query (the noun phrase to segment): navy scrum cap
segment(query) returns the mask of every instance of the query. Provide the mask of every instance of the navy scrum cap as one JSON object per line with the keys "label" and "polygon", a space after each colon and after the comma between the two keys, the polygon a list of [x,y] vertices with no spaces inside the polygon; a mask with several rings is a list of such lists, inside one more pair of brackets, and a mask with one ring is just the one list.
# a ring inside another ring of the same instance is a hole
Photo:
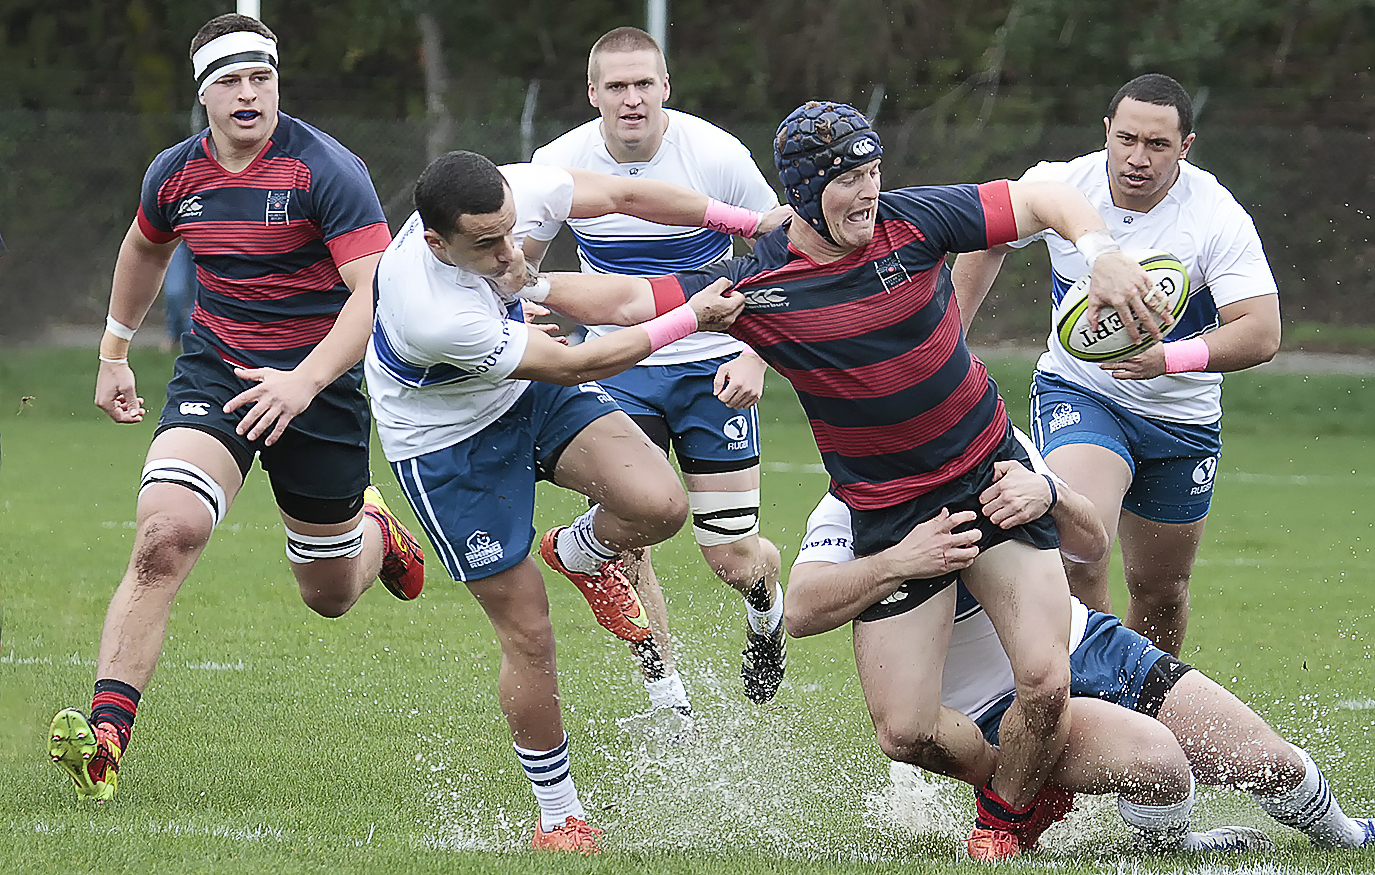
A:
{"label": "navy scrum cap", "polygon": [[881,140],[865,116],[849,105],[841,103],[811,101],[794,110],[780,125],[775,138],[775,161],[787,201],[794,211],[825,239],[834,243],[821,210],[821,194],[826,185],[837,176],[855,167],[871,162],[882,155]]}

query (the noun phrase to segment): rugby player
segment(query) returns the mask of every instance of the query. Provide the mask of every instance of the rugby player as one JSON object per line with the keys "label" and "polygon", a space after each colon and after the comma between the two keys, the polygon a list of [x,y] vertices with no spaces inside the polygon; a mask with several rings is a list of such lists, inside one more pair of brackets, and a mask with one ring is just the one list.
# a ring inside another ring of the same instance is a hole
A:
{"label": "rugby player", "polygon": [[266,471],[286,530],[286,552],[304,602],[326,618],[345,614],[376,577],[403,601],[418,597],[424,582],[422,550],[369,484],[369,421],[360,363],[371,322],[372,273],[391,235],[364,163],[330,136],[279,111],[278,42],[270,29],[252,17],[230,13],[208,21],[190,42],[199,100],[206,108],[209,128],[158,154],[145,174],[140,204],[117,257],[106,326],[100,345],[95,403],[117,423],[140,423],[146,413],[127,359],[128,344],[154,301],[176,247],[183,241],[197,264],[195,305],[154,438],[146,456],[138,494],[133,552],[105,617],[90,713],[65,708],[51,722],[48,754],[73,780],[80,797],[108,800],[116,793],[120,758],[127,749],[138,706],[159,658],[173,601],[241,487],[256,457]]}
{"label": "rugby player", "polygon": [[[1285,741],[1252,710],[1209,677],[1158,648],[1111,615],[1088,609],[1072,597],[1070,739],[1050,778],[1054,785],[1071,792],[1119,794],[1118,810],[1143,850],[1197,852],[1269,848],[1263,832],[1243,827],[1223,827],[1200,833],[1189,829],[1195,781],[1246,790],[1276,821],[1305,833],[1316,846],[1335,848],[1375,847],[1375,820],[1346,816],[1324,776],[1307,752]],[[903,542],[879,553],[855,559],[848,509],[828,494],[809,517],[808,530],[790,574],[785,624],[793,636],[818,634],[841,626],[876,598],[889,598],[906,578],[969,565],[978,550],[975,539],[954,529],[969,512],[944,513],[916,527]],[[1010,665],[985,612],[961,584],[955,623],[944,666],[941,724],[951,758],[938,772],[980,786],[994,767],[1001,714],[1015,695]],[[1053,475],[1033,452],[1029,455],[1038,470],[1013,463],[1000,463],[1001,477],[982,495],[987,515],[1011,526],[1050,507],[1065,549],[1081,562],[1107,551],[1110,542],[1091,503]],[[880,745],[889,758],[908,763],[901,719],[884,712],[890,722],[874,722]],[[1017,851],[1030,850],[1042,830],[1069,809],[1068,793],[1037,813],[1036,830],[1019,833]],[[862,687],[868,668],[855,647]]]}
{"label": "rugby player", "polygon": [[[384,254],[377,272],[376,321],[364,364],[384,454],[440,559],[454,580],[464,582],[492,623],[503,654],[497,694],[540,811],[531,845],[540,849],[598,853],[598,828],[589,825],[571,774],[569,746],[559,707],[554,638],[543,580],[530,554],[536,480],[545,479],[588,496],[592,509],[546,536],[540,553],[555,569],[577,583],[601,624],[626,641],[643,642],[651,636],[644,609],[620,570],[617,554],[667,539],[687,517],[687,499],[665,456],[595,382],[700,329],[724,329],[744,305],[740,295],[720,295],[721,282],[674,312],[655,319],[652,302],[621,309],[600,305],[592,294],[567,301],[542,281],[529,285],[520,240],[542,225],[624,209],[649,221],[680,225],[705,223],[711,206],[707,196],[660,181],[623,179],[579,170],[520,164],[500,168],[473,152],[452,152],[433,161],[415,183],[415,211]],[[566,346],[523,319],[525,302],[546,303],[584,322],[647,321],[646,325]],[[762,217],[741,210],[751,231]]]}
{"label": "rugby player", "polygon": [[[786,660],[778,548],[759,535],[760,435],[755,405],[763,389],[764,362],[740,341],[719,332],[698,332],[657,351],[632,368],[598,382],[666,454],[674,450],[691,506],[693,535],[713,572],[744,596],[747,627],[741,674],[747,698],[761,704],[773,699],[782,681]],[[532,163],[581,168],[627,178],[666,180],[706,194],[721,203],[766,212],[779,203],[746,147],[727,132],[695,116],[662,106],[670,93],[669,76],[660,46],[647,32],[628,26],[606,32],[591,48],[587,66],[588,97],[600,116],[562,135],[534,153]],[[622,214],[569,220],[583,271],[648,276],[704,266],[732,255],[733,236],[713,227],[669,227]],[[673,708],[690,721],[690,700],[673,660],[664,596],[646,548],[627,558],[626,573],[648,610],[659,659],[641,659],[652,709]],[[528,235],[523,249],[536,268],[558,223]],[[592,325],[587,330],[594,338],[620,327]]]}
{"label": "rugby player", "polygon": [[[1277,289],[1252,219],[1215,177],[1185,160],[1195,139],[1192,102],[1180,83],[1162,74],[1145,74],[1121,87],[1107,109],[1105,149],[1067,162],[1043,162],[1025,172],[1023,181],[1058,181],[1075,185],[1093,204],[1123,248],[1168,250],[1187,268],[1192,288],[1188,305],[1167,339],[1124,361],[1099,365],[1072,358],[1053,337],[1038,363],[1032,386],[1032,435],[1052,470],[1092,501],[1106,529],[1119,539],[1129,600],[1123,621],[1175,656],[1180,654],[1188,619],[1188,585],[1210,506],[1219,461],[1222,375],[1269,361],[1279,348],[1281,330]],[[981,252],[960,255],[953,272],[964,323],[968,326],[1008,251],[1044,238],[1050,253],[1052,298],[1057,301],[1088,266],[1073,244],[1051,230]],[[1108,575],[1110,555],[1096,562],[1066,562],[1071,591],[1093,609],[1112,612]]]}
{"label": "rugby player", "polygon": [[[789,204],[800,217],[759,239],[752,253],[706,268],[652,279],[564,274],[552,276],[553,289],[570,294],[594,289],[635,302],[654,300],[657,312],[669,311],[724,276],[746,297],[745,311],[730,329],[795,386],[837,495],[855,514],[856,553],[864,556],[890,546],[942,507],[979,509],[978,495],[993,479],[995,462],[1023,458],[995,385],[965,344],[944,261],[948,253],[984,249],[1050,228],[1081,244],[1092,266],[1091,309],[1115,308],[1133,330],[1139,319],[1155,337],[1160,332],[1144,299],[1150,285],[1142,269],[1119,251],[1098,214],[1077,190],[1065,184],[1007,182],[880,191],[881,139],[861,114],[845,104],[808,102],[785,118],[775,138],[775,161]],[[1047,516],[1007,530],[977,518],[985,549],[964,573],[970,589],[979,595],[1011,657],[1018,695],[1003,718],[1002,755],[981,796],[1006,816],[976,825],[972,853],[982,860],[1002,857],[994,833],[1014,829],[1029,817],[1034,799],[1067,739],[1069,595],[1053,525]],[[908,582],[902,599],[867,608],[855,632],[865,646],[893,653],[884,700],[894,711],[923,715],[914,746],[937,758],[944,756],[935,735],[940,679],[924,667],[941,663],[956,595],[952,575]],[[903,623],[876,623],[899,614]]]}

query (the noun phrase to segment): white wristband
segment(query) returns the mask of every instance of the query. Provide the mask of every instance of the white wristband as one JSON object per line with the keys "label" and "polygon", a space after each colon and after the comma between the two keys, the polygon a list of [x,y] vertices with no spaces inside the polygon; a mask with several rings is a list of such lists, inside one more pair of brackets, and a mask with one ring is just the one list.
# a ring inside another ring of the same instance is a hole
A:
{"label": "white wristband", "polygon": [[127,341],[131,340],[135,334],[137,329],[129,327],[119,322],[112,315],[107,315],[106,330],[118,338]]}
{"label": "white wristband", "polygon": [[1106,253],[1120,251],[1120,247],[1107,229],[1099,229],[1081,235],[1074,245],[1084,258],[1091,270],[1098,257]]}
{"label": "white wristband", "polygon": [[543,302],[549,295],[551,288],[551,282],[546,274],[535,274],[533,282],[528,281],[519,294],[522,299],[536,303]]}

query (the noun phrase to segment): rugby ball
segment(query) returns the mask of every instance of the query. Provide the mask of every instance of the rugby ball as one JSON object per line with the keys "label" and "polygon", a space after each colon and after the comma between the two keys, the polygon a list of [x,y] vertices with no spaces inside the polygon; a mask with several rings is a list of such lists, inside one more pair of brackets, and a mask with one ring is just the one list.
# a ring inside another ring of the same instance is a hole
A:
{"label": "rugby ball", "polygon": [[[1087,312],[1090,276],[1086,273],[1068,289],[1053,311],[1053,331],[1061,347],[1074,357],[1088,362],[1109,363],[1132,357],[1157,343],[1142,327],[1140,331],[1141,340],[1133,342],[1119,314],[1113,310],[1100,311],[1097,331],[1091,328]],[[1177,323],[1188,302],[1190,286],[1187,270],[1172,254],[1158,250],[1128,251],[1128,256],[1136,259],[1153,282],[1156,292],[1163,296],[1165,305],[1162,309],[1171,313]],[[1173,325],[1163,329],[1166,335]]]}

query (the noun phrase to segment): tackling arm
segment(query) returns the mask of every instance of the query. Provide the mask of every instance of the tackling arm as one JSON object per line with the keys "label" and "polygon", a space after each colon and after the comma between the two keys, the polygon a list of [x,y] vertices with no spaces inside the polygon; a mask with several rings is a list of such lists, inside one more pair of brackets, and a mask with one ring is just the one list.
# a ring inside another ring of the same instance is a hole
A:
{"label": "tackling arm", "polygon": [[749,237],[757,232],[762,214],[722,203],[690,189],[660,180],[616,177],[576,168],[566,168],[574,179],[574,192],[569,218],[593,218],[613,213],[621,213],[665,225],[709,227],[717,230]]}
{"label": "tackling arm", "polygon": [[790,574],[784,609],[784,622],[790,635],[800,637],[817,634],[837,628],[852,620],[868,607],[893,594],[905,580],[934,577],[967,567],[978,556],[977,529],[956,533],[952,529],[973,521],[976,515],[968,510],[952,514],[943,509],[939,515],[916,526],[901,542],[876,554],[839,563],[811,562],[795,565]]}
{"label": "tackling arm", "polygon": [[[696,294],[689,302],[663,315],[628,329],[589,339],[577,345],[566,345],[538,330],[530,331],[527,348],[521,362],[511,374],[514,378],[535,380],[569,386],[614,375],[633,365],[667,343],[698,330],[725,331],[744,308],[744,296],[728,291],[730,281],[723,277]],[[648,282],[640,278],[599,275],[565,274],[555,275],[605,281],[628,280],[648,286]],[[552,290],[544,302],[551,306],[555,294]],[[653,295],[649,293],[651,309]]]}

